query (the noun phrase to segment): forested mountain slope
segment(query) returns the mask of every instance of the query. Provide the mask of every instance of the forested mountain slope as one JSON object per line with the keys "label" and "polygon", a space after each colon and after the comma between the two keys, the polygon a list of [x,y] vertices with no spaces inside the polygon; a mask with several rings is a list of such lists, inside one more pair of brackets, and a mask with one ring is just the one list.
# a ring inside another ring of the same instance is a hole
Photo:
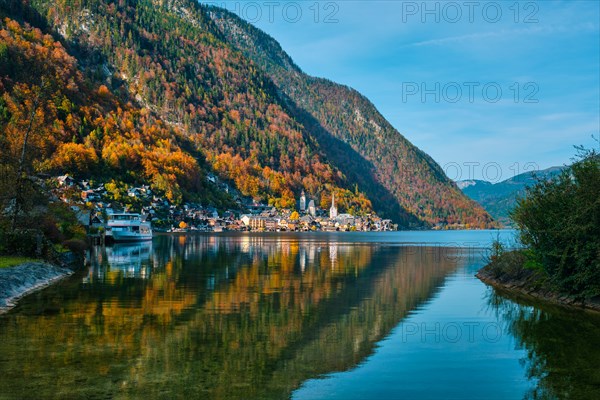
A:
{"label": "forested mountain slope", "polygon": [[474,227],[489,224],[490,218],[482,208],[462,194],[453,182],[446,177],[442,169],[433,159],[413,145],[390,125],[369,100],[353,89],[326,80],[309,76],[301,71],[273,38],[228,11],[212,7],[209,14],[228,40],[267,72],[286,98],[293,115],[311,132],[327,152],[327,156],[349,177],[358,183],[373,200],[375,208],[393,214],[400,208],[408,211],[426,223],[469,224]]}
{"label": "forested mountain slope", "polygon": [[[8,146],[1,163],[14,166],[26,127],[32,126],[29,167],[39,172],[65,173],[125,183],[149,183],[176,203],[188,198],[209,202],[229,201],[212,193],[204,178],[211,170],[232,183],[245,195],[283,208],[292,207],[302,189],[327,206],[334,191],[341,211],[360,213],[369,212],[373,200],[375,210],[407,227],[440,223],[485,226],[490,216],[460,193],[434,161],[397,133],[363,96],[347,88],[302,74],[272,38],[249,49],[223,28],[222,20],[212,17],[215,11],[190,0],[83,0],[33,1],[1,0],[0,5],[2,35],[0,45],[0,79],[2,98],[0,105],[1,142]],[[259,31],[237,19],[236,23],[261,38]]]}
{"label": "forested mountain slope", "polygon": [[[85,1],[33,1],[30,7],[19,1],[3,1],[4,14],[20,22],[22,33],[11,33],[8,20],[2,23],[6,34],[23,36],[23,46],[6,43],[9,52],[2,69],[7,99],[18,101],[14,85],[22,83],[33,91],[42,77],[59,91],[44,96],[48,100],[63,96],[69,109],[36,122],[40,127],[51,126],[65,131],[55,135],[45,130],[42,159],[49,159],[49,154],[60,154],[61,146],[69,141],[69,147],[85,148],[93,165],[55,160],[41,169],[85,174],[91,171],[103,176],[110,174],[125,180],[150,179],[155,188],[167,191],[196,193],[204,171],[214,170],[224,178],[232,181],[243,194],[282,207],[291,207],[302,188],[314,196],[335,191],[342,208],[358,212],[370,211],[370,202],[333,166],[320,156],[318,145],[284,109],[271,81],[239,52],[218,38],[216,30],[199,5],[190,1]],[[80,76],[73,87],[69,77],[46,73],[43,54],[37,56],[42,71],[37,75],[15,74],[29,69],[30,58],[25,57],[22,66],[11,62],[16,55],[37,51],[29,36],[34,35],[45,43],[44,33],[55,33],[49,48],[60,47],[69,60],[71,73]],[[151,141],[161,141],[165,160],[146,157],[147,144],[135,135],[137,131],[151,129],[154,123],[166,131],[162,138],[150,132],[145,137]],[[178,161],[168,155],[171,147],[179,149],[188,157],[185,171],[162,171],[163,165]],[[114,123],[101,121],[113,113],[129,112],[143,117],[116,116]],[[15,127],[27,121],[10,115],[5,123]],[[153,160],[159,160],[159,173],[147,172]],[[45,100],[39,110],[46,113],[50,103]],[[97,109],[97,114],[87,115],[87,108]],[[42,29],[27,28],[25,22]],[[186,181],[197,182],[190,186]]]}

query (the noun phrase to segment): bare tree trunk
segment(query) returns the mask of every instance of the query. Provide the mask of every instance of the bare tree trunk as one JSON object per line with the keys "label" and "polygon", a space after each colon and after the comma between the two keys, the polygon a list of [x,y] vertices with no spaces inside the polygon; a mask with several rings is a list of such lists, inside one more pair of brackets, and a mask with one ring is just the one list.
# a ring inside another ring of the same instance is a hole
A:
{"label": "bare tree trunk", "polygon": [[33,103],[31,113],[29,119],[28,126],[25,132],[19,163],[15,192],[15,200],[11,224],[12,231],[16,231],[18,214],[20,213],[23,201],[23,188],[25,168],[25,159],[27,152],[27,148],[28,140],[32,130],[36,112],[42,95],[42,91],[44,88],[44,81],[42,78],[42,86]]}

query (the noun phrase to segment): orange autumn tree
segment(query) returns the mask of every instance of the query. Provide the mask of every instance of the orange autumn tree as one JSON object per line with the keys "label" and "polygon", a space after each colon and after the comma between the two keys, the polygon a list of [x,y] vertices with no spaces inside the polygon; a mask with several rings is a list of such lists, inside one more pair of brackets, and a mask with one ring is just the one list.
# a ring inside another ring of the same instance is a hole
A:
{"label": "orange autumn tree", "polygon": [[[39,30],[5,19],[0,28],[0,42],[4,56],[0,58],[0,87],[3,92],[0,102],[0,144],[3,148],[2,164],[14,164],[22,151],[25,132],[29,131],[26,162],[31,172],[69,173],[82,176],[97,173],[132,181],[148,180],[156,190],[163,192],[172,202],[181,202],[184,191],[198,190],[202,174],[196,158],[182,150],[179,143],[186,140],[180,131],[167,125],[146,110],[137,108],[129,103],[122,103],[110,91],[106,85],[90,86],[79,70],[75,59],[67,54],[63,46]],[[46,83],[42,89],[36,84],[38,79],[31,71],[39,72]]]}
{"label": "orange autumn tree", "polygon": [[[44,126],[50,127],[41,163],[36,170],[85,176],[93,174],[105,181],[113,179],[131,184],[145,182],[177,203],[190,196],[214,198],[204,186],[204,170],[212,169],[223,179],[230,181],[243,195],[284,208],[292,208],[301,190],[316,197],[330,186],[344,190],[349,185],[345,177],[323,158],[317,142],[306,135],[304,128],[289,116],[269,79],[240,53],[215,37],[204,23],[191,24],[170,10],[168,4],[158,4],[148,1],[114,3],[102,0],[85,3],[86,10],[94,21],[82,31],[80,21],[83,5],[78,2],[36,2],[33,6],[49,25],[64,33],[62,40],[66,43],[76,42],[89,46],[90,53],[78,53],[79,60],[71,56],[62,44],[35,28],[7,20],[2,26],[7,51],[0,50],[0,55],[9,53],[12,62],[4,83],[19,82],[32,86],[34,76],[48,76],[54,85],[44,110],[46,114]],[[197,21],[204,21],[204,12],[190,1],[191,15]],[[18,71],[40,70],[31,76]],[[165,139],[172,142],[163,148]],[[164,35],[176,31],[178,35]]]}

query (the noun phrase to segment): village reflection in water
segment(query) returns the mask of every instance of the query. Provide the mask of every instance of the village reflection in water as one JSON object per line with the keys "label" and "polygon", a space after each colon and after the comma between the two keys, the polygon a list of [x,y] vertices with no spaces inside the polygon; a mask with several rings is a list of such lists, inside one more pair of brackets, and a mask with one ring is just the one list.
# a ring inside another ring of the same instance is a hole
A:
{"label": "village reflection in water", "polygon": [[[400,245],[360,235],[234,234],[167,235],[155,237],[151,243],[98,247],[91,253],[89,270],[23,300],[15,310],[0,317],[0,370],[4,371],[0,384],[1,398],[149,398],[278,399],[308,393],[296,391],[308,382],[338,371],[352,371],[374,355],[383,339],[393,336],[393,329],[415,316],[440,320],[439,312],[428,316],[428,308],[442,307],[460,318],[460,310],[475,307],[474,315],[464,314],[467,322],[477,315],[507,324],[505,332],[529,353],[522,366],[516,361],[524,356],[521,350],[502,345],[494,348],[493,359],[505,357],[515,360],[515,366],[504,376],[508,381],[519,375],[533,382],[532,398],[538,393],[570,393],[579,376],[562,373],[561,363],[568,361],[544,339],[549,328],[555,342],[568,340],[567,327],[574,325],[567,314],[552,312],[532,315],[512,301],[487,303],[484,294],[491,291],[472,276],[485,258],[481,251],[432,243]],[[580,364],[586,368],[585,379],[597,382],[597,376],[588,368],[595,351],[585,344],[596,345],[599,325],[595,319],[594,325],[577,328],[589,333],[577,342]],[[406,350],[432,347],[425,342],[396,344]],[[440,294],[469,293],[441,305]],[[488,364],[476,354],[470,354],[484,369]],[[489,343],[479,343],[473,350],[490,348]],[[427,378],[415,375],[406,384]],[[398,388],[389,384],[389,395]],[[411,374],[397,366],[399,374]],[[432,358],[420,362],[437,362]],[[450,322],[461,324],[461,318]]]}
{"label": "village reflection in water", "polygon": [[[17,393],[26,387],[40,398],[51,398],[53,393],[63,393],[71,397],[85,397],[86,393],[98,390],[110,397],[168,396],[172,398],[183,398],[203,393],[215,398],[285,398],[306,379],[334,370],[350,368],[372,352],[376,342],[382,338],[411,310],[430,297],[442,283],[447,274],[457,268],[459,258],[450,255],[456,249],[442,248],[383,246],[372,243],[346,243],[317,236],[304,240],[296,236],[254,236],[166,235],[155,238],[152,243],[123,245],[94,249],[89,272],[80,279],[40,293],[7,317],[13,319],[11,324],[3,323],[0,332],[2,353],[5,357],[2,366],[7,375],[0,387],[2,393]],[[14,342],[19,337],[30,337],[29,349],[36,354],[35,358],[23,357]],[[57,370],[62,378],[56,379]]]}

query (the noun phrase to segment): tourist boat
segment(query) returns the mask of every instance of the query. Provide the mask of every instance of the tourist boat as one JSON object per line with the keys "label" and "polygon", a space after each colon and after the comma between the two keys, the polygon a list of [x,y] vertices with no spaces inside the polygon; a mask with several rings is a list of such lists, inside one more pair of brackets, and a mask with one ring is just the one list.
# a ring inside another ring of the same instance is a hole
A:
{"label": "tourist boat", "polygon": [[114,213],[108,215],[106,226],[106,238],[118,242],[130,242],[152,240],[152,231],[151,222],[143,221],[140,214],[130,213]]}

